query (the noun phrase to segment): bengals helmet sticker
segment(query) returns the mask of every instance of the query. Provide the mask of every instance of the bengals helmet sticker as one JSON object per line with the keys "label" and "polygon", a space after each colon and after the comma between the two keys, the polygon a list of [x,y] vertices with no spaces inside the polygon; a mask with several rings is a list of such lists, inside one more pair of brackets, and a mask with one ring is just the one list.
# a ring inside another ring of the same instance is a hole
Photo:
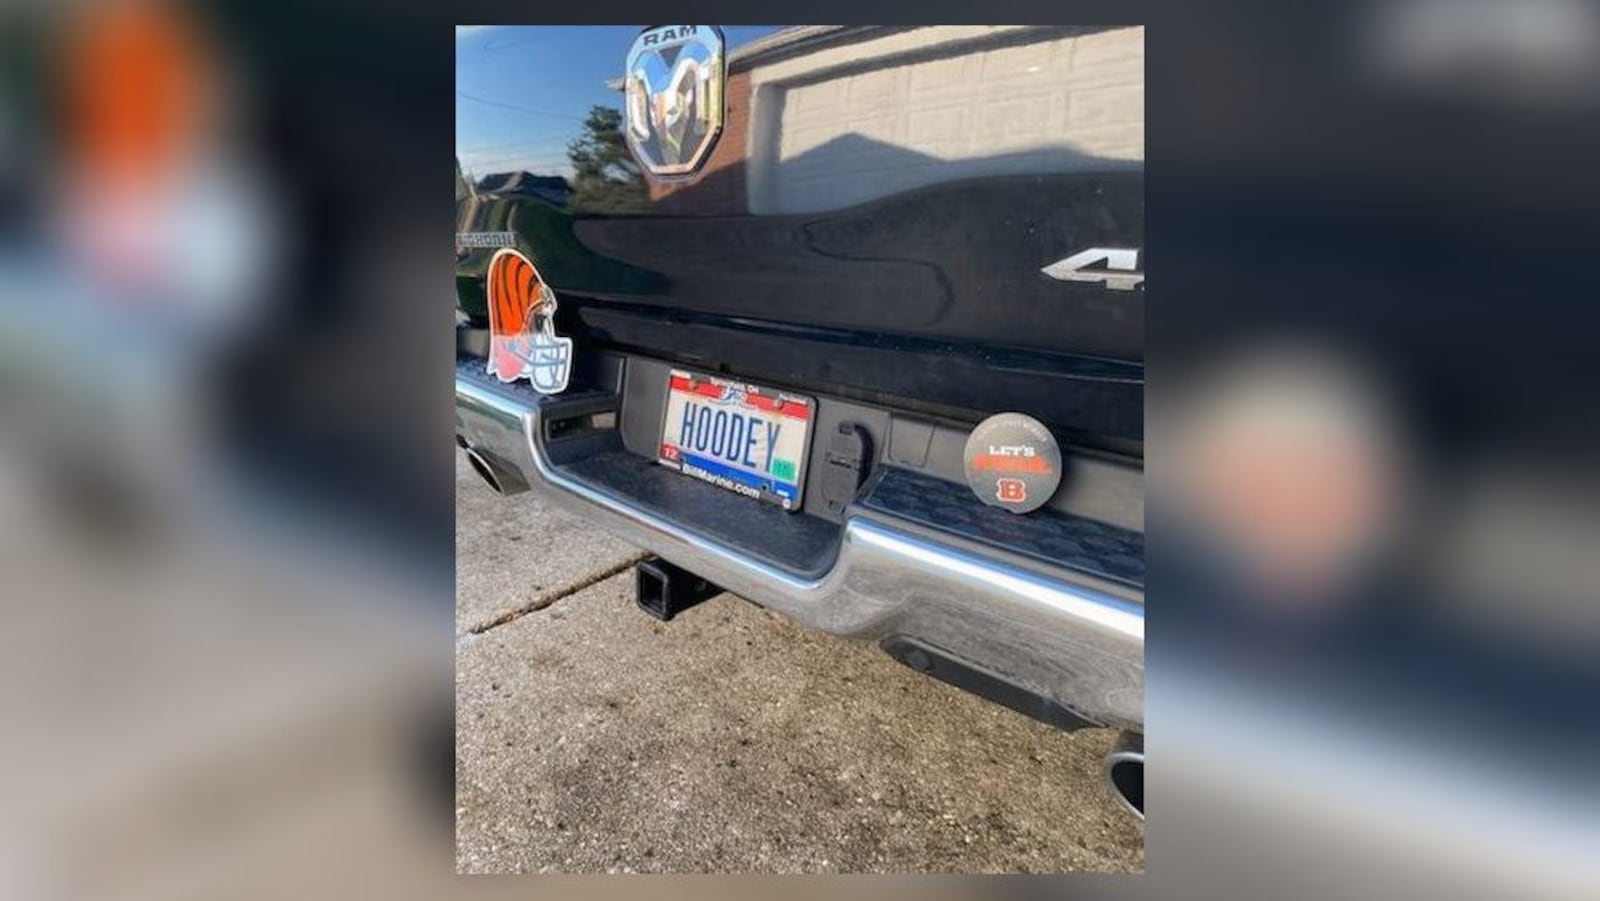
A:
{"label": "bengals helmet sticker", "polygon": [[554,320],[557,304],[555,295],[529,260],[514,248],[501,248],[491,259],[487,276],[490,341],[487,372],[508,383],[526,378],[538,392],[548,395],[559,394],[567,388],[572,356],[572,340],[554,333]]}
{"label": "bengals helmet sticker", "polygon": [[1036,419],[1020,413],[1001,413],[984,420],[970,435],[964,450],[965,474],[970,487],[983,502],[1019,514],[1031,512],[1047,503],[1059,487],[1062,475],[1062,458],[1059,445],[1046,427]]}

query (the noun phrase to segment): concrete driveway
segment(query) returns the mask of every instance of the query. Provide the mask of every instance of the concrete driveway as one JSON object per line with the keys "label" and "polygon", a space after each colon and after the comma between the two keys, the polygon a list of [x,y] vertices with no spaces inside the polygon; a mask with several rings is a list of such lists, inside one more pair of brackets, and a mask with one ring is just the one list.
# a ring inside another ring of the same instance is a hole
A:
{"label": "concrete driveway", "polygon": [[1103,785],[1099,762],[1115,737],[1108,729],[1062,733],[903,668],[871,645],[810,632],[732,595],[721,595],[663,625],[634,606],[632,564],[643,554],[528,494],[502,499],[485,488],[457,454],[457,868],[463,872],[1127,872],[1143,870],[1143,829],[1119,809]]}

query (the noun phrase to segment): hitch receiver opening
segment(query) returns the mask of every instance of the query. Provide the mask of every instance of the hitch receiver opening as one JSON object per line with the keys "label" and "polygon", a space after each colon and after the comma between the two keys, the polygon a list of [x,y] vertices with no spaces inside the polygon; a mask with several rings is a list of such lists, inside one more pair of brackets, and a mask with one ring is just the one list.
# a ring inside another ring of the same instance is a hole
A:
{"label": "hitch receiver opening", "polygon": [[676,615],[701,602],[722,592],[720,587],[691,572],[658,557],[652,557],[636,564],[636,600],[641,609],[660,620],[669,621]]}

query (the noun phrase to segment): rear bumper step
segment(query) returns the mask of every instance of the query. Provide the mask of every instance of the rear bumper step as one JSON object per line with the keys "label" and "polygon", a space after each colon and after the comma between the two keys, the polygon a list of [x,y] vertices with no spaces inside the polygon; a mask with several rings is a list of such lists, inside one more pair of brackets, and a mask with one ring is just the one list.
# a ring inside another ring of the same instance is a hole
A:
{"label": "rear bumper step", "polygon": [[[721,491],[672,474],[652,461],[622,453],[614,436],[592,433],[551,441],[545,422],[604,408],[607,400],[593,396],[544,398],[524,386],[508,385],[458,367],[456,385],[456,432],[468,447],[514,472],[518,478],[553,502],[719,586],[810,626],[833,634],[873,640],[908,639],[941,650],[946,657],[1041,698],[1093,723],[1138,729],[1143,723],[1143,605],[1139,593],[1118,582],[1127,567],[1104,578],[1045,564],[1035,555],[1010,553],[989,542],[943,532],[894,513],[892,507],[852,506],[843,525],[795,536],[813,543],[802,564],[740,548],[727,531],[684,521],[664,499]],[[781,515],[797,529],[812,529],[811,517]]]}

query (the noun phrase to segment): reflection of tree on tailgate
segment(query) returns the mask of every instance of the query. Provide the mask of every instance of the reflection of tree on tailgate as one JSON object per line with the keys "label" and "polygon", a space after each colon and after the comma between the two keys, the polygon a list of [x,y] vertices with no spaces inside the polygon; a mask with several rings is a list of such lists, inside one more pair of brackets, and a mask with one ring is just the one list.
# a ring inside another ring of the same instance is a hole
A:
{"label": "reflection of tree on tailgate", "polygon": [[594,105],[584,121],[584,134],[569,145],[568,153],[574,172],[570,210],[579,213],[642,213],[648,205],[647,189],[641,172],[625,145],[621,111]]}

